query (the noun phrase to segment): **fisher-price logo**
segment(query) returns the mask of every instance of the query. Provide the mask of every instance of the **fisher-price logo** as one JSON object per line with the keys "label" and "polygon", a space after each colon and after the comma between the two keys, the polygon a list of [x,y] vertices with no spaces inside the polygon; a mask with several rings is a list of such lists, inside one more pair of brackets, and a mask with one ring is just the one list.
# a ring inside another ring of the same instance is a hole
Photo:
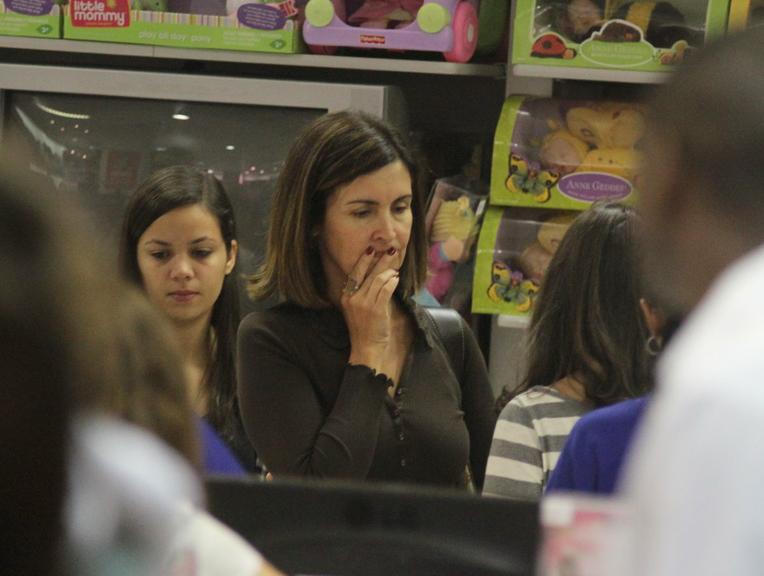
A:
{"label": "fisher-price logo", "polygon": [[70,8],[71,20],[71,24],[75,27],[107,27],[111,28],[122,27],[128,27],[130,24],[130,13],[129,0],[72,0]]}
{"label": "fisher-price logo", "polygon": [[386,39],[384,35],[362,34],[360,36],[360,41],[362,44],[377,45],[386,45]]}

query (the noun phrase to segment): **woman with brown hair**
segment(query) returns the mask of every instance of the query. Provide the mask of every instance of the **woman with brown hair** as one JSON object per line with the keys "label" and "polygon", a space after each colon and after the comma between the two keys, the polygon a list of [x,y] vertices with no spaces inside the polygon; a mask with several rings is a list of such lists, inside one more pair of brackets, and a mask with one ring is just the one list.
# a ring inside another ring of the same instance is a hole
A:
{"label": "woman with brown hair", "polygon": [[483,358],[472,334],[462,320],[464,370],[455,369],[429,315],[410,298],[423,284],[426,272],[426,244],[422,196],[417,187],[417,167],[411,153],[395,130],[377,119],[356,112],[339,112],[319,118],[300,135],[289,153],[278,184],[271,215],[265,263],[252,280],[251,293],[257,300],[276,295],[280,303],[267,311],[254,313],[244,319],[239,331],[238,360],[239,398],[247,434],[273,476],[290,475],[416,482],[463,487],[469,484],[467,472],[471,467],[480,486],[494,422],[491,391]]}
{"label": "woman with brown hair", "polygon": [[525,378],[501,412],[494,434],[483,494],[529,500],[538,500],[569,433],[578,418],[596,406],[603,406],[643,394],[649,383],[647,356],[644,343],[649,334],[640,307],[641,290],[635,254],[637,216],[632,208],[616,203],[604,203],[579,215],[568,230],[550,264],[531,319],[528,349],[529,356]]}
{"label": "woman with brown hair", "polygon": [[236,271],[238,247],[235,220],[232,205],[220,181],[204,170],[187,166],[171,166],[153,172],[132,195],[124,217],[120,249],[120,266],[125,277],[144,290],[149,299],[172,324],[182,352],[181,365],[187,373],[191,396],[205,440],[205,458],[209,472],[241,472],[241,467],[227,453],[221,437],[250,472],[257,472],[256,456],[246,440],[241,425],[236,394],[234,354],[236,331],[240,318]]}

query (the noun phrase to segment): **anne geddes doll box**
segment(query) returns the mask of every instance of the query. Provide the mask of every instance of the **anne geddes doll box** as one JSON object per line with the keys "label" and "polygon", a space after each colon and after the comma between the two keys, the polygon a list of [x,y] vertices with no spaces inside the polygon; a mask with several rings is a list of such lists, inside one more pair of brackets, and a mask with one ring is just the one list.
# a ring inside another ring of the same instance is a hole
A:
{"label": "anne geddes doll box", "polygon": [[673,0],[669,1],[615,0],[517,0],[512,59],[513,64],[575,68],[591,68],[653,72],[668,72],[694,50],[713,37],[724,33],[730,0]]}

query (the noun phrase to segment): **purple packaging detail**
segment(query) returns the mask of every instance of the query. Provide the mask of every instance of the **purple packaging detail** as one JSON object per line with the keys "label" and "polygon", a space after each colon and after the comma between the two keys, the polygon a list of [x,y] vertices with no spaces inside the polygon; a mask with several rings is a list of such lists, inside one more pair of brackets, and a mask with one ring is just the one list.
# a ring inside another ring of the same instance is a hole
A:
{"label": "purple packaging detail", "polygon": [[284,12],[272,6],[267,5],[249,4],[245,4],[238,9],[236,14],[238,19],[242,24],[251,28],[266,30],[278,30],[284,27],[286,20],[286,16]]}
{"label": "purple packaging detail", "polygon": [[52,10],[53,6],[53,0],[4,0],[4,6],[9,10],[21,14],[31,16],[41,16],[49,14]]}
{"label": "purple packaging detail", "polygon": [[582,173],[565,176],[557,184],[561,193],[573,199],[589,202],[593,202],[604,199],[613,200],[619,200],[625,198],[631,193],[632,187],[630,183],[623,178],[600,173]]}

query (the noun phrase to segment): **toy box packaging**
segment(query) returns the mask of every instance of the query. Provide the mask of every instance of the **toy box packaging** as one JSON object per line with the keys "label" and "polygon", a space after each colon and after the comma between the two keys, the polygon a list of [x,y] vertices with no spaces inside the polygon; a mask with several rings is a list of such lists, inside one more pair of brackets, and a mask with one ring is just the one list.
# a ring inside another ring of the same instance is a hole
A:
{"label": "toy box packaging", "polygon": [[301,50],[300,15],[299,0],[276,0],[266,3],[261,1],[221,0],[70,0],[64,11],[64,38],[131,43],[188,48],[221,49],[268,52],[293,53]]}
{"label": "toy box packaging", "polygon": [[483,53],[495,50],[501,41],[508,13],[508,0],[309,0],[306,7],[305,39],[312,52],[332,54],[337,47],[441,52],[447,61],[462,63],[471,60],[476,51]]}
{"label": "toy box packaging", "polygon": [[728,29],[733,32],[741,30],[751,26],[756,26],[764,24],[764,0],[731,0],[729,15]]}
{"label": "toy box packaging", "polygon": [[647,71],[651,72],[668,71],[686,55],[709,39],[724,33],[730,0],[673,0],[669,1],[615,0],[518,0],[514,27],[513,64]]}
{"label": "toy box packaging", "polygon": [[484,216],[478,242],[473,287],[472,311],[476,313],[503,314],[518,316],[526,316],[532,312],[535,300],[552,257],[577,213],[572,212],[490,207]]}
{"label": "toy box packaging", "polygon": [[53,0],[1,0],[0,5],[0,35],[17,36],[26,36],[46,38],[59,38],[61,34],[61,14],[59,4]]}
{"label": "toy box packaging", "polygon": [[463,176],[438,179],[433,186],[425,223],[429,244],[428,259],[428,272],[425,287],[417,297],[422,304],[433,306],[447,306],[458,310],[464,315],[469,314],[474,264],[474,247],[487,201],[488,191],[486,185]]}
{"label": "toy box packaging", "polygon": [[597,200],[617,200],[632,204],[636,198],[641,157],[640,147],[645,131],[645,109],[639,104],[608,101],[577,101],[519,96],[512,96],[504,103],[495,134],[491,180],[491,205],[502,205],[584,210]]}

